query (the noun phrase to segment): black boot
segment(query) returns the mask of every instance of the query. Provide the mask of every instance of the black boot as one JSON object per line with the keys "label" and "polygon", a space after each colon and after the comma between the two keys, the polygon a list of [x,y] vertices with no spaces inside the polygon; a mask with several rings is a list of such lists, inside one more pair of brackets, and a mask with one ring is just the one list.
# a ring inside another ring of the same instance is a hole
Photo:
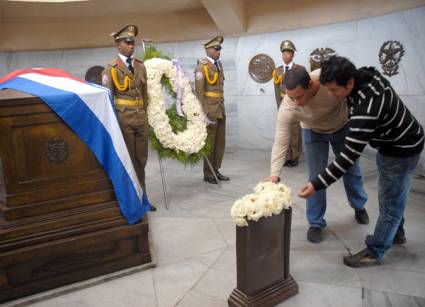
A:
{"label": "black boot", "polygon": [[223,175],[217,170],[215,171],[217,178],[221,181],[228,181],[231,179],[228,177]]}

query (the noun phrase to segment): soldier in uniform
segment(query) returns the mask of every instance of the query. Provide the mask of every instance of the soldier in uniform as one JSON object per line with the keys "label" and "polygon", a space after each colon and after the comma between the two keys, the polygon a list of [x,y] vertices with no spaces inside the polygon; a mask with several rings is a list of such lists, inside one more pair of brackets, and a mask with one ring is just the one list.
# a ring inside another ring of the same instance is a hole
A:
{"label": "soldier in uniform", "polygon": [[[199,61],[195,71],[195,88],[196,94],[203,107],[204,112],[213,123],[207,127],[212,136],[212,149],[208,158],[219,181],[228,181],[229,177],[222,175],[219,171],[223,158],[225,146],[225,127],[226,121],[223,91],[224,75],[222,66],[219,60],[220,57],[221,45],[223,41],[223,36],[217,36],[204,44],[207,57]],[[213,174],[205,159],[203,168],[204,176],[204,181],[214,184],[217,184]]]}
{"label": "soldier in uniform", "polygon": [[[275,97],[278,110],[281,103],[286,94],[285,90],[284,77],[286,72],[296,66],[302,66],[297,64],[293,63],[294,54],[296,50],[295,46],[292,41],[288,40],[284,40],[280,45],[280,49],[282,53],[283,65],[277,67],[273,73],[273,77],[275,92]],[[301,128],[299,121],[295,121],[291,128],[291,133],[290,146],[287,155],[287,159],[284,166],[290,167],[294,167],[298,165],[298,161],[300,157],[302,151]]]}
{"label": "soldier in uniform", "polygon": [[[102,74],[102,85],[110,89],[113,96],[117,115],[121,130],[135,170],[140,184],[146,194],[145,175],[145,168],[148,156],[148,136],[149,128],[147,116],[147,75],[145,66],[141,61],[133,57],[135,49],[135,39],[138,33],[138,29],[135,25],[129,24],[124,26],[116,32],[110,34],[115,41],[118,50],[118,54],[117,58],[110,62]],[[152,210],[157,210],[154,206]]]}

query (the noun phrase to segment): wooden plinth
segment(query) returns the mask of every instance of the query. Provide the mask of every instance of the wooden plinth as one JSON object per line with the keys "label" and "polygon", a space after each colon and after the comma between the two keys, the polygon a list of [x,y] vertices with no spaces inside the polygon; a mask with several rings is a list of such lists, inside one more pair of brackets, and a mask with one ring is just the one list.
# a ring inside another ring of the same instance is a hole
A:
{"label": "wooden plinth", "polygon": [[0,302],[2,302],[134,266],[151,263],[148,236],[149,227],[147,217],[135,225],[128,225],[120,212],[111,183],[93,155],[84,143],[38,98],[10,90],[0,91]]}
{"label": "wooden plinth", "polygon": [[291,216],[292,212],[289,208],[288,210],[283,210],[281,214],[267,218],[263,218],[256,222],[250,222],[248,227],[237,227],[236,235],[237,261],[237,288],[234,289],[228,300],[229,306],[235,306],[264,307],[273,306],[289,298],[298,293],[298,286],[292,277],[289,272],[290,233],[291,229]]}

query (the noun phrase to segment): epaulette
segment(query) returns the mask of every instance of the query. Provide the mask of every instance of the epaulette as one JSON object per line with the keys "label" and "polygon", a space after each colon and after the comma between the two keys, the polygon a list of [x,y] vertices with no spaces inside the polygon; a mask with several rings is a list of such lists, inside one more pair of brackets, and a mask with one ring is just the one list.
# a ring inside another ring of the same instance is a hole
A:
{"label": "epaulette", "polygon": [[109,65],[114,67],[118,65],[118,59],[116,59],[112,60],[109,64]]}
{"label": "epaulette", "polygon": [[199,60],[199,63],[204,64],[202,65],[208,64],[209,60],[206,58]]}
{"label": "epaulette", "polygon": [[143,60],[142,59],[138,57],[134,57],[135,62],[143,63]]}

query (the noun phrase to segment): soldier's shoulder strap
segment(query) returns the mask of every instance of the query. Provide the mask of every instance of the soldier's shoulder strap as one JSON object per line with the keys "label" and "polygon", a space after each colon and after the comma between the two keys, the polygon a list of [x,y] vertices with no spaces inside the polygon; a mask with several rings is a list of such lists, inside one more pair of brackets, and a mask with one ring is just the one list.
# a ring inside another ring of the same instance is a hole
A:
{"label": "soldier's shoulder strap", "polygon": [[114,67],[118,66],[119,62],[118,59],[116,59],[112,60],[109,64],[110,66]]}
{"label": "soldier's shoulder strap", "polygon": [[141,59],[137,57],[134,57],[134,61],[135,63],[139,63],[143,64],[144,61]]}
{"label": "soldier's shoulder strap", "polygon": [[208,64],[209,60],[206,58],[199,60],[199,63],[204,65]]}

